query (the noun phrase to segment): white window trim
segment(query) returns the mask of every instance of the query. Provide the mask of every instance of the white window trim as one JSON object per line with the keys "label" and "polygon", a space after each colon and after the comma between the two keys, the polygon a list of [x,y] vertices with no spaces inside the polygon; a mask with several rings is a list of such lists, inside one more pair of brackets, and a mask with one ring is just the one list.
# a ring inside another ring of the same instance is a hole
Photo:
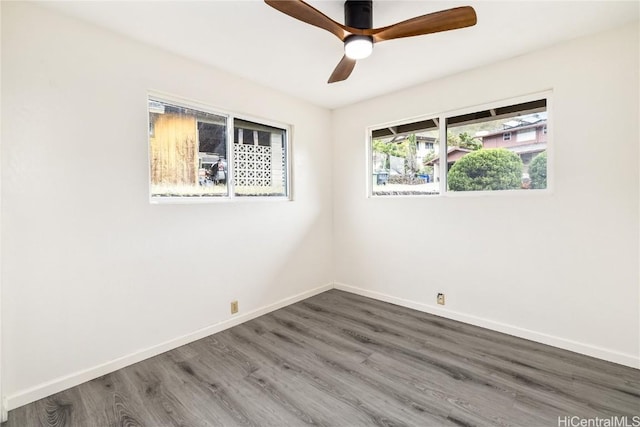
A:
{"label": "white window trim", "polygon": [[[277,121],[235,112],[214,106],[201,101],[190,99],[159,91],[148,90],[145,100],[145,110],[147,114],[146,142],[147,146],[147,172],[149,203],[154,204],[185,204],[236,203],[268,201],[272,202],[293,201],[292,174],[291,162],[293,126]],[[171,103],[227,118],[227,145],[226,149],[227,167],[227,188],[228,194],[223,196],[199,197],[152,197],[151,180],[151,148],[149,142],[149,131],[150,125],[149,121],[148,104],[150,99]],[[233,148],[234,140],[234,119],[249,121],[285,130],[284,148],[285,152],[285,167],[287,195],[283,196],[253,196],[235,195],[235,184]]]}
{"label": "white window trim", "polygon": [[[372,131],[383,128],[390,128],[409,123],[418,122],[438,118],[438,114],[433,114],[426,114],[407,119],[391,121],[377,125],[369,126],[365,129],[365,134],[364,138],[365,144],[365,161],[367,173],[365,184],[365,197],[371,199],[398,198],[396,197],[409,198],[430,198],[437,197],[437,195],[431,195],[427,196],[423,195],[385,195],[373,196],[373,185],[372,181],[373,169],[373,158],[372,153],[373,149],[373,145]],[[443,145],[439,142],[441,151]]]}
{"label": "white window trim", "polygon": [[[463,108],[436,113],[422,115],[412,118],[400,120],[369,126],[366,129],[367,180],[366,195],[367,199],[415,198],[428,200],[443,197],[510,197],[547,196],[554,193],[554,157],[555,145],[553,141],[553,89],[548,89],[542,91]],[[446,118],[517,104],[538,100],[539,99],[546,99],[547,124],[547,185],[546,189],[475,191],[447,191],[447,173],[442,174],[440,179],[439,194],[427,195],[392,195],[374,196],[373,191],[372,176],[373,172],[372,165],[372,132],[378,129],[406,124],[435,118],[438,120],[440,145],[439,156],[439,166],[441,170],[447,171],[447,159],[446,126],[441,125],[446,122]]]}

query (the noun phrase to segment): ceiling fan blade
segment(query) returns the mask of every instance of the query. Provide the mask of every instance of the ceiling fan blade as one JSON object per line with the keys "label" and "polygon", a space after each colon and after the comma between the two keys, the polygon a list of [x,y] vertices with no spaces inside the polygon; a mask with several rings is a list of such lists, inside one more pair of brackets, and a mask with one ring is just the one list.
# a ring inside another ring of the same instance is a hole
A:
{"label": "ceiling fan blade", "polygon": [[375,42],[440,32],[472,26],[476,24],[477,20],[475,10],[469,6],[459,7],[424,15],[394,24],[386,27],[369,30],[365,30],[365,33],[373,36]]}
{"label": "ceiling fan blade", "polygon": [[350,34],[343,25],[333,20],[308,4],[301,0],[264,0],[266,4],[287,15],[304,22],[326,30],[337,36],[342,42]]}
{"label": "ceiling fan blade", "polygon": [[341,81],[345,80],[349,77],[353,70],[356,64],[356,60],[349,58],[345,55],[335,68],[328,81],[328,83],[332,83]]}

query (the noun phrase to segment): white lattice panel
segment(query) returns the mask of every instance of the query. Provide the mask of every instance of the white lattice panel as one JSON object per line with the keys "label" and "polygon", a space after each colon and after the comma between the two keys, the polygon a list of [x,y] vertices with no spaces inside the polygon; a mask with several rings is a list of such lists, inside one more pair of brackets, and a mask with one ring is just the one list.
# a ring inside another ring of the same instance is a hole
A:
{"label": "white lattice panel", "polygon": [[272,148],[269,146],[234,144],[234,161],[235,185],[240,186],[272,186]]}

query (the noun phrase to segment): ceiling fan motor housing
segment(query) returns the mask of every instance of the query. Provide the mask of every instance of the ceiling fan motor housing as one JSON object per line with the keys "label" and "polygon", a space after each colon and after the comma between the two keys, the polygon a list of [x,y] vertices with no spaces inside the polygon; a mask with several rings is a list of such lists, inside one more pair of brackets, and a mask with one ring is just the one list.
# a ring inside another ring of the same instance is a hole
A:
{"label": "ceiling fan motor housing", "polygon": [[361,29],[369,29],[373,28],[372,11],[372,0],[347,0],[344,5],[345,21],[346,26]]}

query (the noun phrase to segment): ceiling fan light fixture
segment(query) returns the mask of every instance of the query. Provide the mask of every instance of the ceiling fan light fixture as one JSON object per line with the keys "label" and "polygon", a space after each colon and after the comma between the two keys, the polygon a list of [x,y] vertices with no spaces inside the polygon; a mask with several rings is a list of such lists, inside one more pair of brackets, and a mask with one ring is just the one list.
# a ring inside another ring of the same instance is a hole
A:
{"label": "ceiling fan light fixture", "polygon": [[372,53],[373,49],[373,39],[371,36],[359,35],[350,35],[345,39],[344,46],[345,54],[348,58],[356,60],[361,59],[368,57]]}

